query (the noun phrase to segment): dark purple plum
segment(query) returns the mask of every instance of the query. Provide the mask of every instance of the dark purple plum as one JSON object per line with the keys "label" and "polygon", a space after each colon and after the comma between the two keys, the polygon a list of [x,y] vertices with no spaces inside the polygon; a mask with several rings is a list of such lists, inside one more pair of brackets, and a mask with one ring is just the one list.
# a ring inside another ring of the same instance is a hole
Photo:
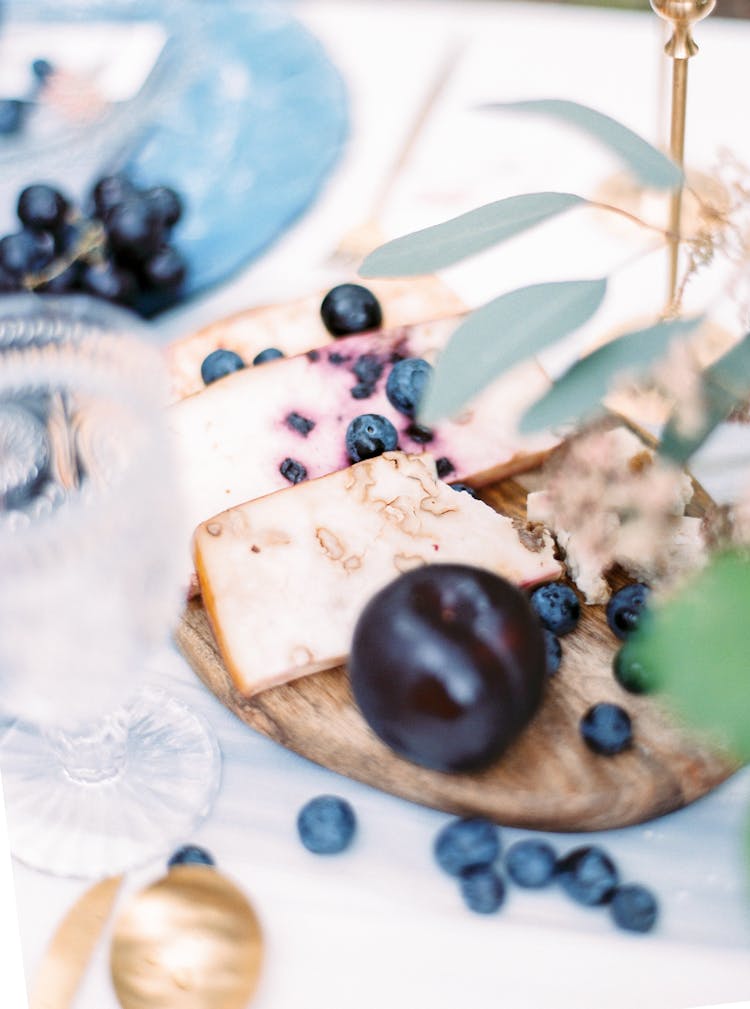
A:
{"label": "dark purple plum", "polygon": [[375,733],[398,754],[418,764],[444,772],[461,772],[483,767],[495,760],[526,726],[540,704],[547,675],[545,644],[540,624],[523,593],[516,586],[489,571],[465,565],[426,565],[398,577],[372,598],[361,614],[354,632],[349,664],[353,694],[362,714]]}

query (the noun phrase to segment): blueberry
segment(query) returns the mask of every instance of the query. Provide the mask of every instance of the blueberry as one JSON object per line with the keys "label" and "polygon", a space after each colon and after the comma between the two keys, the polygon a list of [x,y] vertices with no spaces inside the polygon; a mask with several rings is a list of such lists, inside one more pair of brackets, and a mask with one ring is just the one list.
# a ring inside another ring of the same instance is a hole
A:
{"label": "blueberry", "polygon": [[137,294],[137,286],[134,276],[128,271],[109,261],[87,264],[82,268],[80,276],[80,285],[82,290],[97,297],[117,304],[128,305],[133,303]]}
{"label": "blueberry", "polygon": [[56,231],[62,226],[69,207],[68,201],[59,191],[46,184],[35,184],[25,188],[20,194],[17,205],[17,214],[23,224],[36,231]]}
{"label": "blueberry", "polygon": [[106,215],[105,226],[110,246],[118,259],[127,262],[145,263],[162,245],[162,229],[160,221],[147,202],[139,196],[131,196],[111,209]]}
{"label": "blueberry", "polygon": [[556,876],[557,858],[554,848],[548,843],[540,840],[529,839],[517,842],[510,847],[505,856],[505,865],[509,876],[517,884],[525,888],[539,888],[544,887],[551,883]]}
{"label": "blueberry", "polygon": [[384,365],[375,354],[362,354],[357,358],[353,369],[354,373],[362,383],[369,384],[374,386],[382,375]]}
{"label": "blueberry", "polygon": [[642,610],[646,606],[650,592],[649,586],[639,583],[635,583],[622,588],[611,597],[606,609],[607,622],[615,634],[621,639],[625,639],[638,627]]}
{"label": "blueberry", "polygon": [[184,259],[177,250],[170,246],[163,246],[143,264],[143,279],[151,288],[171,290],[177,290],[183,284],[187,271],[187,265]]}
{"label": "blueberry", "polygon": [[282,462],[279,467],[280,472],[290,483],[295,485],[306,480],[308,475],[306,467],[300,462],[291,458],[287,457]]}
{"label": "blueberry", "polygon": [[0,239],[0,264],[6,272],[19,277],[25,274],[38,272],[50,264],[54,257],[55,251],[53,238],[49,233],[32,231],[27,228]]}
{"label": "blueberry", "polygon": [[467,870],[461,874],[459,883],[462,896],[466,905],[471,911],[481,914],[491,914],[497,912],[504,902],[505,898],[505,885],[503,880],[491,866],[477,866]]}
{"label": "blueberry", "polygon": [[20,131],[23,124],[24,115],[26,107],[26,103],[16,99],[2,99],[0,102],[0,136],[10,136]]}
{"label": "blueberry", "polygon": [[585,742],[589,748],[600,755],[613,756],[629,748],[632,742],[632,725],[630,717],[625,710],[615,704],[603,702],[595,705],[587,711],[580,723],[580,731]]}
{"label": "blueberry", "polygon": [[258,353],[253,359],[252,364],[255,365],[259,365],[271,360],[282,358],[285,356],[282,351],[272,347],[271,348],[267,348]]}
{"label": "blueberry", "polygon": [[425,426],[413,422],[408,427],[405,433],[409,438],[419,444],[429,444],[435,437],[433,430]]}
{"label": "blueberry", "polygon": [[343,364],[350,360],[350,356],[342,354],[338,352],[332,352],[328,354],[328,359],[330,363],[336,366]]}
{"label": "blueberry", "polygon": [[386,382],[386,395],[391,405],[400,412],[410,417],[414,417],[416,413],[433,369],[428,362],[420,358],[406,358],[394,364]]}
{"label": "blueberry", "polygon": [[610,911],[613,919],[617,926],[625,930],[642,933],[650,931],[655,925],[658,915],[658,905],[655,897],[650,890],[638,884],[630,884],[617,887],[614,891],[611,902]]}
{"label": "blueberry", "polygon": [[363,414],[354,418],[350,423],[347,429],[345,439],[346,449],[350,460],[354,463],[381,455],[383,452],[395,450],[398,442],[397,430],[389,420],[381,415],[373,414]]}
{"label": "blueberry", "polygon": [[541,586],[532,593],[530,600],[532,606],[545,628],[557,635],[563,635],[572,631],[577,624],[580,614],[580,604],[578,598],[571,588],[566,585],[552,582]]}
{"label": "blueberry", "polygon": [[284,420],[288,427],[305,437],[315,428],[315,421],[305,417],[295,412],[290,412]]}
{"label": "blueberry", "polygon": [[550,676],[555,675],[558,671],[561,663],[562,655],[562,647],[558,637],[546,628],[543,629],[546,654],[547,671]]}
{"label": "blueberry", "polygon": [[33,61],[31,65],[31,69],[34,76],[39,83],[44,83],[54,71],[54,67],[49,60],[42,58],[38,58]]}
{"label": "blueberry", "polygon": [[573,850],[557,863],[557,877],[562,887],[570,897],[579,903],[589,906],[605,904],[611,899],[618,882],[618,872],[613,862],[604,850],[596,846],[585,846]]}
{"label": "blueberry", "polygon": [[167,864],[169,868],[176,865],[183,865],[190,864],[211,866],[215,866],[215,861],[211,855],[204,849],[195,845],[185,845],[174,852],[169,859]]}
{"label": "blueberry", "polygon": [[475,489],[464,483],[458,482],[450,485],[452,489],[458,492],[468,493],[472,498],[478,499],[478,495]]}
{"label": "blueberry", "polygon": [[366,288],[360,285],[347,283],[333,288],[324,298],[320,310],[322,320],[327,330],[334,336],[342,336],[378,328],[382,322],[382,310],[376,297]]}
{"label": "blueberry", "polygon": [[362,354],[357,359],[352,370],[359,381],[351,390],[352,397],[356,399],[363,399],[368,398],[374,393],[376,385],[382,374],[384,365],[375,354]]}
{"label": "blueberry", "polygon": [[183,210],[181,198],[172,188],[161,185],[152,187],[143,192],[142,197],[149,205],[161,223],[164,228],[171,228],[180,220]]}
{"label": "blueberry", "polygon": [[356,825],[355,815],[351,805],[340,797],[329,795],[322,795],[311,800],[302,808],[297,817],[297,827],[300,839],[305,848],[316,854],[336,854],[345,850],[350,844],[354,836]]}
{"label": "blueberry", "polygon": [[306,355],[307,359],[311,362],[317,362],[320,358],[320,351],[314,349],[307,352]]}
{"label": "blueberry", "polygon": [[201,375],[203,382],[207,385],[245,367],[243,359],[236,353],[230,350],[218,349],[209,354],[201,364]]}
{"label": "blueberry", "polygon": [[626,643],[616,654],[613,661],[613,670],[616,681],[627,691],[636,694],[649,693],[656,689],[656,679],[650,671],[644,667],[640,659],[632,655]]}
{"label": "blueberry", "polygon": [[443,480],[455,471],[455,467],[451,460],[446,457],[441,457],[436,460],[436,469],[438,477]]}
{"label": "blueberry", "polygon": [[450,875],[458,876],[472,868],[490,866],[497,858],[500,852],[500,838],[498,829],[493,823],[483,818],[467,818],[453,820],[440,831],[435,840],[434,849],[435,858],[442,869]]}
{"label": "blueberry", "polygon": [[91,198],[96,215],[103,219],[116,207],[120,205],[130,198],[136,195],[135,187],[125,176],[118,174],[100,178],[96,183],[92,191]]}

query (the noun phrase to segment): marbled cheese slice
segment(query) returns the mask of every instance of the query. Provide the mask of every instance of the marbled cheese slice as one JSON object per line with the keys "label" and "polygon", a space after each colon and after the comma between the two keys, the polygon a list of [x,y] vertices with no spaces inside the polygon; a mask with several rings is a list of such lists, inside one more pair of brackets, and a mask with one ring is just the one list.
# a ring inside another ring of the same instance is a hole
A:
{"label": "marbled cheese slice", "polygon": [[195,561],[204,602],[226,665],[239,689],[249,695],[289,680],[340,664],[347,655],[355,623],[367,600],[399,574],[429,562],[458,562],[482,566],[522,586],[560,578],[562,566],[554,559],[552,538],[539,529],[534,550],[522,542],[514,522],[466,493],[454,490],[436,478],[435,464],[428,455],[410,456],[396,451],[232,509],[199,526],[194,537]]}
{"label": "marbled cheese slice", "polygon": [[[468,479],[477,486],[537,466],[558,440],[550,435],[519,436],[516,424],[524,409],[550,386],[548,380],[535,361],[526,362],[489,387],[459,418],[436,425],[428,442],[388,401],[384,388],[395,355],[421,357],[433,362],[460,320],[454,318],[379,333],[353,336],[311,352],[236,372],[168,408],[168,419],[175,440],[183,487],[183,497],[191,529],[225,509],[289,486],[280,466],[289,458],[302,466],[310,480],[349,466],[345,443],[346,428],[352,419],[365,412],[389,417],[399,433],[399,449],[413,453],[427,450],[437,460],[440,474],[451,481]],[[382,374],[365,399],[352,395],[360,381],[354,370],[365,355],[382,363]]]}
{"label": "marbled cheese slice", "polygon": [[[202,362],[209,353],[220,348],[233,350],[249,365],[257,354],[270,347],[275,347],[289,357],[334,341],[321,321],[320,306],[327,291],[320,291],[285,304],[258,306],[215,322],[170,344],[165,351],[170,387],[170,401],[176,401],[205,388],[200,371]],[[413,324],[429,319],[437,319],[463,312],[465,307],[457,296],[436,277],[428,276],[419,278],[368,281],[367,285],[379,300],[383,313],[383,329]]]}

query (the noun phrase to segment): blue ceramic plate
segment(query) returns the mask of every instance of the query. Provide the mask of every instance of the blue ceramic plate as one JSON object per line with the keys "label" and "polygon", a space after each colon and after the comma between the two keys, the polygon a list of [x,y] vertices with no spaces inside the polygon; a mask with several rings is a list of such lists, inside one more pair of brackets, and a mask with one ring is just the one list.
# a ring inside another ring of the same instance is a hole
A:
{"label": "blue ceramic plate", "polygon": [[174,240],[189,262],[190,272],[185,292],[188,297],[221,281],[262,252],[310,205],[343,149],[348,123],[346,93],[341,77],[329,61],[320,43],[301,25],[278,7],[192,0],[185,4],[199,21],[200,61],[191,81],[131,155],[126,168],[140,185],[171,184],[185,197],[186,215],[175,231]]}

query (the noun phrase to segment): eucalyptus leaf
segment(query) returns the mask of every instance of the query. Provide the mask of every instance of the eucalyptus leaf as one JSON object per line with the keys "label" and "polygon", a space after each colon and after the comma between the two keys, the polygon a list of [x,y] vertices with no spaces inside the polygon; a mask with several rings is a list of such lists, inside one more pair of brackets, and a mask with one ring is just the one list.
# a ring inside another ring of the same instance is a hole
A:
{"label": "eucalyptus leaf", "polygon": [[702,321],[702,316],[691,319],[664,321],[647,328],[625,333],[576,362],[552,387],[549,391],[526,412],[520,423],[521,432],[529,433],[587,418],[601,409],[601,401],[609,390],[614,379],[623,372],[638,375],[664,354],[670,342],[695,330]]}
{"label": "eucalyptus leaf", "polygon": [[359,271],[361,277],[396,276],[408,276],[432,273],[507,240],[575,206],[588,203],[584,198],[568,193],[542,192],[509,197],[478,208],[440,224],[400,237],[381,246],[367,256]]}
{"label": "eucalyptus leaf", "polygon": [[607,280],[601,279],[545,283],[526,287],[508,292],[472,313],[457,329],[440,357],[420,411],[420,422],[431,424],[442,417],[455,415],[474,396],[495,378],[522,360],[529,357],[579,328],[597,311],[606,293]]}
{"label": "eucalyptus leaf", "polygon": [[637,134],[617,121],[594,109],[571,101],[554,99],[520,101],[509,103],[493,103],[483,107],[489,110],[514,111],[554,118],[581,129],[616,153],[638,180],[645,186],[657,189],[678,189],[683,183],[683,173],[676,164]]}
{"label": "eucalyptus leaf", "polygon": [[750,652],[750,559],[739,554],[727,553],[716,557],[677,594],[645,615],[637,631],[628,642],[628,654],[648,671],[684,717],[695,726],[718,733],[740,758],[750,758],[750,677],[748,673],[748,656]]}
{"label": "eucalyptus leaf", "polygon": [[713,431],[724,421],[734,408],[744,401],[750,394],[750,333],[720,358],[704,372],[702,387],[705,414],[698,429],[687,434],[681,431],[674,416],[670,418],[664,430],[659,448],[660,453],[680,465],[684,465],[705,442]]}

